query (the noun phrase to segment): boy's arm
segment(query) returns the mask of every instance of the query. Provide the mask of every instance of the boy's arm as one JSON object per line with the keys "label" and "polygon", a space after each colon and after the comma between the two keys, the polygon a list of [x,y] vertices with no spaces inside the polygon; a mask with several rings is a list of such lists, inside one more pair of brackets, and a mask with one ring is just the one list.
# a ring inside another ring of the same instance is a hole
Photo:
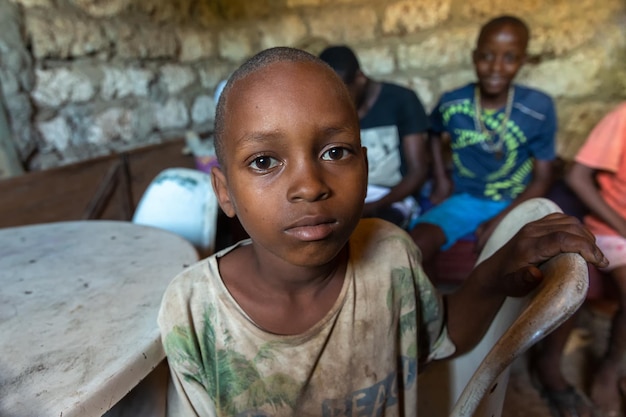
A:
{"label": "boy's arm", "polygon": [[367,204],[364,213],[372,215],[380,208],[386,207],[395,202],[400,201],[419,190],[426,178],[428,170],[428,151],[427,146],[428,140],[426,132],[405,135],[400,142],[405,156],[407,172],[399,183],[390,189],[390,192],[380,199]]}
{"label": "boy's arm", "polygon": [[532,198],[541,197],[545,196],[553,182],[553,162],[546,160],[534,160],[533,165],[532,177],[526,188],[513,200],[509,206],[495,217],[480,225],[476,232],[477,238],[477,245],[478,251],[482,249],[490,236],[500,222],[510,211],[523,202]]}
{"label": "boy's arm", "polygon": [[597,216],[603,221],[617,231],[622,236],[626,237],[626,219],[623,218],[607,204],[600,194],[594,180],[596,170],[586,165],[575,162],[567,174],[565,178],[567,184],[577,195],[584,204]]}
{"label": "boy's arm", "polygon": [[432,157],[432,173],[434,182],[434,186],[431,194],[430,199],[433,204],[438,204],[450,195],[452,191],[452,182],[447,173],[446,164],[443,151],[444,143],[449,143],[450,139],[449,135],[446,131],[441,133],[431,133],[430,140],[430,150]]}
{"label": "boy's arm", "polygon": [[557,254],[569,252],[579,253],[585,260],[599,267],[609,265],[602,252],[596,247],[593,235],[575,218],[559,213],[553,213],[537,221],[528,223],[510,240],[490,257],[476,267],[460,289],[446,297],[447,330],[450,338],[457,347],[456,355],[466,352],[475,346],[481,339],[507,296],[524,296],[537,286],[543,277],[538,266]]}

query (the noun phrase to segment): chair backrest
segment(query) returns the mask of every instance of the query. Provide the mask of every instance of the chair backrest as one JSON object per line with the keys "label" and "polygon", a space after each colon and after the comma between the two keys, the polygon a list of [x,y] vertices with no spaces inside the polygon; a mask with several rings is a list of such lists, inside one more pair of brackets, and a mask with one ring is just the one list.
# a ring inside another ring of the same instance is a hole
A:
{"label": "chair backrest", "polygon": [[[433,364],[418,378],[419,402],[418,415],[432,417],[470,417],[497,417],[501,415],[509,377],[509,365],[528,349],[569,318],[583,304],[588,288],[588,271],[586,262],[579,254],[563,254],[552,259],[541,267],[546,279],[533,293],[523,298],[507,298],[483,339],[472,351],[454,359]],[[523,225],[553,212],[560,212],[559,207],[549,200],[541,198],[527,201],[510,212],[496,229],[478,259],[477,264],[492,254],[512,237]]]}
{"label": "chair backrest", "polygon": [[200,252],[203,257],[214,252],[218,211],[218,202],[212,187],[210,175],[197,170],[186,168],[170,168],[161,172],[154,178],[142,196],[132,219],[134,223],[162,228],[177,234],[190,241]]}

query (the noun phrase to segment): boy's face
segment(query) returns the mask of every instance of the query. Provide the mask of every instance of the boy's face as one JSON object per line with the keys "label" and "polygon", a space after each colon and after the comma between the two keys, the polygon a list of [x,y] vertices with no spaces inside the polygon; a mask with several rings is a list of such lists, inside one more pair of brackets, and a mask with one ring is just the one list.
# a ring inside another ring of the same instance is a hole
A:
{"label": "boy's face", "polygon": [[521,28],[511,25],[503,25],[490,31],[481,37],[476,48],[473,53],[473,60],[480,88],[483,95],[494,97],[505,95],[509,87],[526,58],[526,48],[528,40]]}
{"label": "boy's face", "polygon": [[365,151],[361,146],[358,119],[348,96],[341,88],[341,81],[328,69],[312,62],[277,62],[257,71],[238,81],[230,92],[226,106],[223,140],[225,170],[214,172],[214,184],[222,208],[228,216],[236,215],[252,239],[256,250],[293,265],[316,266],[330,262],[344,246],[362,214],[367,181],[367,165]]}

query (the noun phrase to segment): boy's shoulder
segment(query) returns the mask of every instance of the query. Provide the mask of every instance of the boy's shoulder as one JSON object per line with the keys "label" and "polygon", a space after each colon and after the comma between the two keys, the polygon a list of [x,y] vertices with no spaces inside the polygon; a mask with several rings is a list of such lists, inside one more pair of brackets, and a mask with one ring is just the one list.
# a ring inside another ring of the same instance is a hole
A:
{"label": "boy's shoulder", "polygon": [[414,95],[414,91],[408,87],[398,84],[390,82],[382,81],[381,83],[382,87],[382,91],[386,92],[397,93],[413,93]]}
{"label": "boy's shoulder", "polygon": [[249,244],[251,240],[247,239],[239,242],[231,246],[221,250],[185,268],[175,276],[168,286],[165,292],[167,294],[173,292],[186,292],[190,291],[195,287],[199,285],[207,288],[218,285],[221,281],[219,274],[217,259],[225,255],[238,247]]}
{"label": "boy's shoulder", "polygon": [[474,97],[474,93],[475,83],[469,83],[467,84],[452,90],[445,91],[441,96],[439,104],[439,107],[445,107],[457,103],[470,100]]}
{"label": "boy's shoulder", "polygon": [[418,96],[416,92],[412,89],[408,87],[401,85],[393,83],[387,82],[381,82],[381,88],[380,97],[386,97],[400,99],[408,99],[420,101]]}
{"label": "boy's shoulder", "polygon": [[407,253],[413,257],[418,252],[414,242],[408,233],[399,227],[387,221],[376,218],[365,218],[360,220],[350,239],[351,254],[375,262],[379,259],[397,255],[404,257]]}
{"label": "boy's shoulder", "polygon": [[553,106],[553,100],[551,96],[545,92],[539,89],[523,85],[515,84],[515,90],[516,102],[530,103],[530,104],[534,103],[548,105]]}

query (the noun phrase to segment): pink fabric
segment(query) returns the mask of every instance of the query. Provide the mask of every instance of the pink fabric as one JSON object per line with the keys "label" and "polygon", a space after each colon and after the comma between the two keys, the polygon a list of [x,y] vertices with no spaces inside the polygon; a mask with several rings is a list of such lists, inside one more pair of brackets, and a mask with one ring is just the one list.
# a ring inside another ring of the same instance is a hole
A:
{"label": "pink fabric", "polygon": [[[594,128],[576,156],[575,161],[592,168],[598,170],[597,178],[602,198],[617,212],[626,219],[626,103],[623,103],[603,118],[598,125]],[[617,232],[594,216],[589,214],[584,220],[589,229],[596,235],[617,235]]]}
{"label": "pink fabric", "polygon": [[598,235],[596,238],[596,244],[601,249],[605,256],[609,261],[609,266],[601,270],[604,272],[608,272],[618,267],[622,267],[626,265],[626,238],[621,236],[609,235]]}

